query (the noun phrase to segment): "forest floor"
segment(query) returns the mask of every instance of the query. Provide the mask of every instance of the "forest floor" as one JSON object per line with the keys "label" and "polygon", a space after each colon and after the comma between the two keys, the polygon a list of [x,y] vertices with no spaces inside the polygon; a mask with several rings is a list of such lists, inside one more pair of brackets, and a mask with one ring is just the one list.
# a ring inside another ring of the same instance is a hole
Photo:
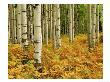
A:
{"label": "forest floor", "polygon": [[34,52],[33,47],[32,45],[29,45],[28,53],[27,56],[29,61],[25,64],[22,64],[23,56],[23,50],[19,44],[9,44],[8,47],[8,75],[9,79],[102,79],[103,77],[103,45],[101,41],[99,44],[94,48],[96,49],[91,49],[91,52],[88,51],[88,44],[86,35],[80,35],[76,36],[73,43],[69,43],[67,36],[63,36],[62,39],[62,45],[60,49],[55,50],[52,48],[52,44],[50,40],[48,47],[44,44],[43,43],[42,58],[42,63],[43,69],[42,73],[38,72],[34,66],[34,61],[33,56]]}

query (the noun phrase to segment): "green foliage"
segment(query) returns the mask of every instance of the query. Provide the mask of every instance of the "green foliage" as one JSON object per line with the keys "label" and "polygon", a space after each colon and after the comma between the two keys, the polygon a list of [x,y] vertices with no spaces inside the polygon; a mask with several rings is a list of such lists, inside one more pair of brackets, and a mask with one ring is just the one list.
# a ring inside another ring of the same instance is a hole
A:
{"label": "green foliage", "polygon": [[[75,20],[74,18],[75,24],[75,35],[80,34],[80,33],[83,34],[87,33],[87,27],[88,29],[87,24],[88,22],[87,17],[87,13],[88,15],[87,10],[87,4],[75,4],[74,7],[74,14]],[[61,8],[60,11],[60,16],[61,20],[60,18],[61,24],[61,32],[63,35],[63,31],[63,30],[67,30],[66,33],[64,33],[65,34],[69,34],[67,32],[69,28],[69,23],[68,16],[69,18],[68,11],[69,13],[69,8],[67,4],[61,4],[60,7]],[[100,19],[99,20],[100,26],[100,30],[102,33],[103,21],[103,5],[101,4],[99,4],[99,11],[100,15],[99,13]]]}

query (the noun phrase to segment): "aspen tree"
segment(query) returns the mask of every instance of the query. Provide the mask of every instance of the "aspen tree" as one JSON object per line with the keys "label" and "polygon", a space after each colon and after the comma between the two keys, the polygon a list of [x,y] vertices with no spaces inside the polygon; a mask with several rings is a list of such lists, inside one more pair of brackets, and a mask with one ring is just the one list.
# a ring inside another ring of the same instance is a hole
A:
{"label": "aspen tree", "polygon": [[10,5],[8,5],[8,42],[10,42],[10,34],[11,36],[10,29],[11,29],[10,26]]}
{"label": "aspen tree", "polygon": [[48,32],[49,30],[48,34],[49,40],[50,38],[51,35],[50,34],[51,29],[50,26],[51,21],[50,23],[50,5],[49,3],[47,7],[48,17]]}
{"label": "aspen tree", "polygon": [[13,32],[13,5],[11,4],[9,5],[10,11],[10,15],[9,13],[10,21],[10,40],[13,44],[14,42],[13,41],[14,37]]}
{"label": "aspen tree", "polygon": [[66,34],[67,22],[66,24],[67,17],[66,16],[66,12],[67,8],[66,10],[66,4],[64,5],[65,7],[64,6],[65,10],[64,8],[65,20],[65,25],[64,30],[64,34]]}
{"label": "aspen tree", "polygon": [[92,30],[91,34],[92,40],[92,46],[94,49],[95,45],[95,38],[96,40],[95,34],[96,22],[96,4],[93,4],[92,7],[92,16],[93,14],[92,21],[92,27],[91,32]]}
{"label": "aspen tree", "polygon": [[72,5],[70,3],[69,8],[69,42],[72,43]]}
{"label": "aspen tree", "polygon": [[14,43],[17,43],[17,29],[16,31],[17,27],[16,23],[17,25],[16,20],[16,4],[13,4],[14,9],[13,12],[13,20],[14,20],[13,24],[14,28],[13,27],[14,33],[13,31],[14,37]]}
{"label": "aspen tree", "polygon": [[55,5],[54,3],[52,6],[53,13],[52,11],[52,25],[53,31],[52,29],[53,35],[52,33],[53,39],[53,47],[55,50],[56,46],[56,39],[55,34],[56,36],[55,32],[56,24],[56,13],[55,8],[56,10]]}
{"label": "aspen tree", "polygon": [[50,38],[52,38],[52,4],[50,4]]}
{"label": "aspen tree", "polygon": [[72,4],[72,42],[74,39],[74,4]]}
{"label": "aspen tree", "polygon": [[11,21],[10,25],[11,29],[10,31],[12,32],[12,43],[16,43],[17,42],[16,35],[16,5],[12,4],[11,5],[11,13],[10,11],[11,15],[10,18],[11,16]]}
{"label": "aspen tree", "polygon": [[21,4],[17,4],[17,42],[21,44]]}
{"label": "aspen tree", "polygon": [[48,45],[48,5],[46,3],[45,8],[45,35],[46,45]]}
{"label": "aspen tree", "polygon": [[29,5],[28,3],[26,7],[27,11],[27,36],[29,43],[31,40],[31,36],[30,38],[31,34],[30,36],[31,32],[31,15],[30,17],[31,11],[30,13],[31,9],[30,11],[31,7],[30,3]]}
{"label": "aspen tree", "polygon": [[33,25],[34,27],[33,22],[33,8],[31,4],[30,7],[30,20],[31,18],[30,22],[31,20],[30,31],[31,42],[33,43],[33,36],[34,38],[33,33]]}
{"label": "aspen tree", "polygon": [[92,40],[91,35],[92,24],[91,21],[92,23],[91,19],[91,4],[88,4],[88,9],[87,7],[88,11],[88,18],[87,16],[88,20],[88,42],[89,50],[92,46],[91,41],[91,38]]}
{"label": "aspen tree", "polygon": [[36,66],[39,70],[39,66],[41,66],[41,58],[42,44],[42,40],[41,27],[41,4],[37,4],[39,5],[35,5],[34,12],[34,54],[35,64],[35,68]]}
{"label": "aspen tree", "polygon": [[45,27],[44,22],[45,24],[44,15],[44,6],[45,5],[41,4],[41,16],[42,14],[41,18],[41,22],[42,34],[42,42],[44,42],[44,25]]}
{"label": "aspen tree", "polygon": [[99,41],[99,4],[97,4],[96,7],[96,39],[98,43]]}
{"label": "aspen tree", "polygon": [[22,20],[21,18],[22,30],[22,43],[24,50],[26,49],[28,45],[27,34],[27,19],[26,8],[26,4],[22,4],[21,7],[21,16]]}
{"label": "aspen tree", "polygon": [[57,14],[56,19],[57,17],[56,22],[56,48],[58,48],[62,45],[61,44],[60,31],[60,7],[58,3],[56,6],[56,16]]}

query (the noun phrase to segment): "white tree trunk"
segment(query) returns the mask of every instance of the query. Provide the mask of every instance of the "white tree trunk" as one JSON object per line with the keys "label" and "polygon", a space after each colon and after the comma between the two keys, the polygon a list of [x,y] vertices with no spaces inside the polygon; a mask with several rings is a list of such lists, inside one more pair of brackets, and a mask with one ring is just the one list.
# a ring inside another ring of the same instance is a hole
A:
{"label": "white tree trunk", "polygon": [[91,16],[91,4],[88,4],[88,9],[87,7],[88,11],[88,42],[89,50],[92,46],[91,41],[92,41],[91,34],[92,25]]}
{"label": "white tree trunk", "polygon": [[8,5],[8,42],[10,42],[10,33],[11,35],[10,26],[10,5]]}
{"label": "white tree trunk", "polygon": [[52,3],[50,6],[50,38],[52,38],[52,10],[53,12],[52,7]]}
{"label": "white tree trunk", "polygon": [[56,48],[58,48],[62,45],[61,44],[60,31],[60,7],[58,3],[56,6],[56,19],[57,17],[56,22]]}
{"label": "white tree trunk", "polygon": [[16,23],[17,25],[16,20],[16,6],[17,5],[13,4],[14,9],[13,12],[13,16],[14,14],[13,18],[14,22],[13,23],[14,29],[13,27],[14,33],[13,32],[14,36],[14,43],[17,43],[17,34],[16,36],[17,32],[16,28],[17,30]]}
{"label": "white tree trunk", "polygon": [[27,33],[27,19],[26,8],[26,4],[22,4],[21,7],[21,16],[22,20],[21,18],[22,30],[22,44],[24,49],[28,46]]}
{"label": "white tree trunk", "polygon": [[34,53],[35,63],[41,63],[41,56],[42,44],[42,40],[41,27],[41,5],[37,5],[34,10],[34,50],[35,48]]}
{"label": "white tree trunk", "polygon": [[21,44],[21,4],[18,4],[17,7],[17,42]]}
{"label": "white tree trunk", "polygon": [[45,8],[45,26],[46,24],[45,29],[45,33],[46,45],[48,45],[48,5],[46,3]]}
{"label": "white tree trunk", "polygon": [[96,11],[96,39],[98,43],[99,41],[99,4],[97,4],[96,7],[97,8]]}
{"label": "white tree trunk", "polygon": [[46,41],[45,40],[45,36],[44,38],[45,34],[45,14],[44,10],[45,12],[45,8],[44,4],[41,5],[42,12],[42,16],[41,16],[42,18],[41,22],[42,20],[42,26],[41,24],[42,28],[42,42]]}
{"label": "white tree trunk", "polygon": [[72,5],[70,3],[69,8],[69,42],[72,43]]}
{"label": "white tree trunk", "polygon": [[34,41],[33,36],[33,9],[31,4],[30,9],[30,14],[31,18],[30,22],[31,21],[30,31],[31,35],[30,33],[31,37],[31,41],[33,44],[33,39]]}
{"label": "white tree trunk", "polygon": [[94,49],[95,45],[95,38],[96,40],[95,34],[96,22],[96,5],[94,5],[96,4],[92,5],[92,15],[93,15],[92,19],[93,17],[92,22],[93,26],[92,24],[92,31],[91,29],[92,33],[91,32],[92,36],[91,34],[92,37],[92,46]]}
{"label": "white tree trunk", "polygon": [[56,46],[56,40],[55,33],[56,21],[56,15],[55,17],[56,14],[55,9],[55,5],[53,3],[52,8],[53,12],[52,13],[52,33],[53,39],[52,37],[53,41],[53,47],[55,50]]}
{"label": "white tree trunk", "polygon": [[74,41],[74,3],[72,6],[72,41]]}

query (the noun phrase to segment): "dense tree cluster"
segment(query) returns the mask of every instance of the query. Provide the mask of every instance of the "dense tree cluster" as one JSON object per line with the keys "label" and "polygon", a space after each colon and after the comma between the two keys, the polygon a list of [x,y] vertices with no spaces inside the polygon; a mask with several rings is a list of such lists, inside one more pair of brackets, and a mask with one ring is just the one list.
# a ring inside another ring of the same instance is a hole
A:
{"label": "dense tree cluster", "polygon": [[100,42],[99,41],[99,32],[102,32],[103,22],[102,9],[102,5],[100,4],[9,4],[8,7],[8,30],[8,37],[9,43],[18,44],[19,44],[23,47],[25,59],[26,59],[28,46],[29,44],[33,44],[34,48],[34,52],[35,66],[40,66],[41,62],[41,55],[42,47],[42,43],[46,44],[48,47],[48,43],[50,39],[51,40],[53,44],[53,48],[55,49],[59,49],[61,46],[61,38],[63,35],[67,35],[70,43],[74,42],[74,39],[76,35],[81,34],[87,34],[88,36],[88,48],[95,48],[96,43]]}

